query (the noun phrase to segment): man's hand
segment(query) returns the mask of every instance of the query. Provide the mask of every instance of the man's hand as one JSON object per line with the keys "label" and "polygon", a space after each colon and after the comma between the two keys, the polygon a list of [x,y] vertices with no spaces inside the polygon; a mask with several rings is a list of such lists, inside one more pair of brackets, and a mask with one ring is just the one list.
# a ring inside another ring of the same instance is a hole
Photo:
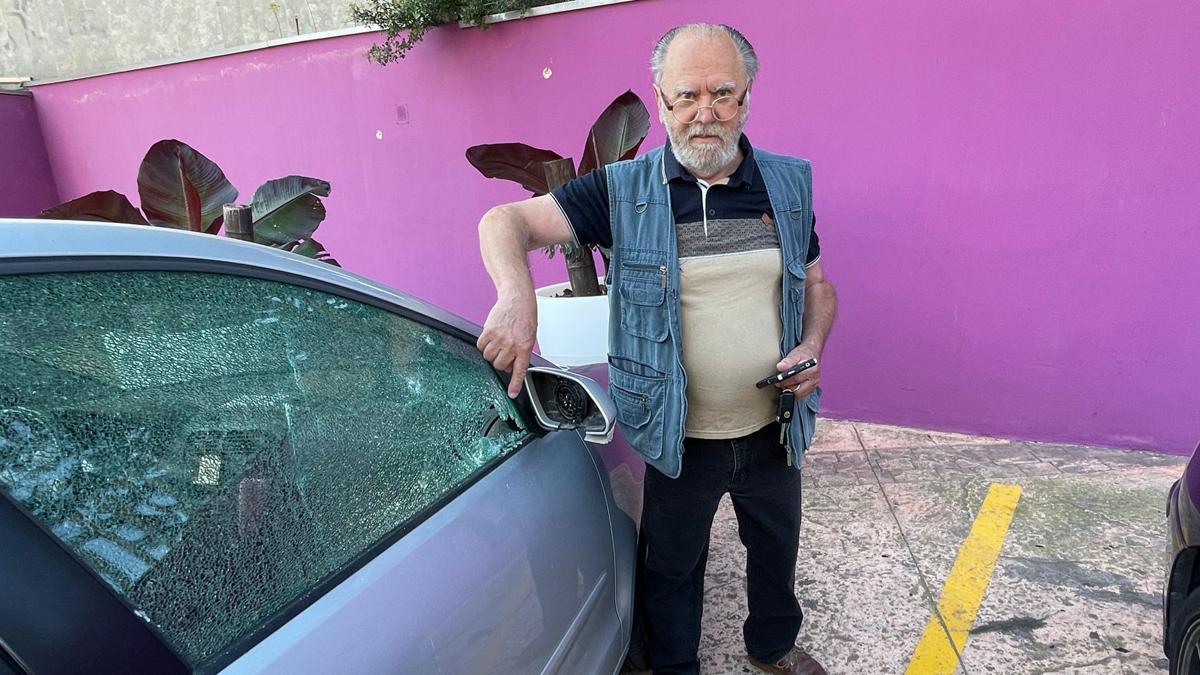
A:
{"label": "man's hand", "polygon": [[562,211],[550,195],[541,196],[490,209],[481,220],[479,228],[481,254],[485,266],[497,289],[497,301],[486,320],[477,345],[486,359],[498,369],[510,371],[513,375],[508,388],[509,397],[515,398],[520,394],[536,337],[537,315],[535,294],[526,256],[529,250],[573,240],[574,234]]}
{"label": "man's hand", "polygon": [[802,343],[794,349],[782,360],[777,365],[778,372],[784,372],[811,358],[818,358],[818,364],[775,386],[781,389],[793,389],[797,400],[802,400],[813,392],[819,384],[820,379],[819,350],[807,343]]}
{"label": "man's hand", "polygon": [[537,312],[535,296],[531,293],[517,293],[499,298],[487,317],[477,344],[485,359],[492,363],[495,368],[513,373],[508,388],[509,398],[516,398],[522,389],[524,377],[529,365],[533,346],[536,340]]}
{"label": "man's hand", "polygon": [[[807,298],[802,321],[802,342],[777,364],[778,372],[783,372],[810,358],[819,358],[834,321],[837,305],[836,294],[831,283],[826,279],[820,261],[806,267],[807,275],[805,281]],[[815,391],[820,381],[820,364],[776,385],[782,389],[793,389],[797,399],[803,399]]]}

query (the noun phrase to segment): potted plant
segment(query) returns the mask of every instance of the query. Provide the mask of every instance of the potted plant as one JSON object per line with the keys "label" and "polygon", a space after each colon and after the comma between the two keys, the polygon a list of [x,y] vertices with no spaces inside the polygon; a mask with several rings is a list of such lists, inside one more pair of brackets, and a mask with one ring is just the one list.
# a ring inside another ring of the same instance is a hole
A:
{"label": "potted plant", "polygon": [[[538,342],[541,355],[560,365],[568,366],[602,362],[608,358],[608,302],[594,263],[594,246],[576,246],[570,243],[545,249],[549,257],[561,250],[567,267],[568,281],[536,289],[538,308]],[[533,147],[522,143],[475,145],[466,151],[467,160],[486,177],[512,180],[536,195],[542,195],[575,177],[576,170],[572,159],[563,157],[552,151]],[[633,158],[649,130],[649,112],[642,100],[631,91],[625,91],[604,109],[590,129],[579,165],[578,175],[584,175],[614,162]],[[609,258],[608,252],[600,250],[606,266]]]}

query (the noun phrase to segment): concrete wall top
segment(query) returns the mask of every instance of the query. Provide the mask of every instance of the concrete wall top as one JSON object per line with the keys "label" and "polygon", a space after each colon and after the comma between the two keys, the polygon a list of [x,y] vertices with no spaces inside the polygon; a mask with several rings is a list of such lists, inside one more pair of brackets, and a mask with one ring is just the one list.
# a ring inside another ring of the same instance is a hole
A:
{"label": "concrete wall top", "polygon": [[[37,2],[30,0],[0,0],[0,76],[27,76],[39,81],[80,77],[151,66],[310,39],[319,39],[337,33],[368,32],[350,19],[347,0],[226,0],[208,5],[178,0],[151,3],[146,0],[88,0]],[[565,0],[524,11],[493,15],[487,22],[491,23],[633,0]]]}
{"label": "concrete wall top", "polygon": [[0,0],[0,75],[33,76],[36,80],[76,76],[101,71],[121,69],[145,63],[191,56],[281,38],[349,27],[348,0],[223,0],[211,3],[176,0],[149,3],[145,0]]}

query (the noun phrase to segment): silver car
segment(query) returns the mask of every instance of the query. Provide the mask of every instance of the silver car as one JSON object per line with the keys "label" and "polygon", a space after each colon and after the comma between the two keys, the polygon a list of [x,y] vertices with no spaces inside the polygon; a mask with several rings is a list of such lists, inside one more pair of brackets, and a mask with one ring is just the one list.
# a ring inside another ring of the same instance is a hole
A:
{"label": "silver car", "polygon": [[644,466],[620,439],[612,443],[614,407],[601,387],[602,368],[568,373],[536,358],[521,398],[507,398],[505,374],[495,372],[474,347],[478,326],[336,267],[259,245],[214,236],[139,226],[0,219],[0,673],[198,672],[209,673],[613,673],[619,670],[631,636],[635,552]]}

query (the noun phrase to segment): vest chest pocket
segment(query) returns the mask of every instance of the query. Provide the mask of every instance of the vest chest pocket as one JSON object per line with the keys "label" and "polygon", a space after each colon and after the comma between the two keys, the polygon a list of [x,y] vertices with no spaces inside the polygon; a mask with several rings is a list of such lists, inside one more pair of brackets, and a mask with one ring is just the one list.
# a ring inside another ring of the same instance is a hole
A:
{"label": "vest chest pocket", "polygon": [[666,341],[669,330],[669,323],[666,302],[666,294],[668,271],[666,266],[637,263],[622,263],[618,292],[620,296],[620,324],[622,331],[634,336],[658,342]]}

